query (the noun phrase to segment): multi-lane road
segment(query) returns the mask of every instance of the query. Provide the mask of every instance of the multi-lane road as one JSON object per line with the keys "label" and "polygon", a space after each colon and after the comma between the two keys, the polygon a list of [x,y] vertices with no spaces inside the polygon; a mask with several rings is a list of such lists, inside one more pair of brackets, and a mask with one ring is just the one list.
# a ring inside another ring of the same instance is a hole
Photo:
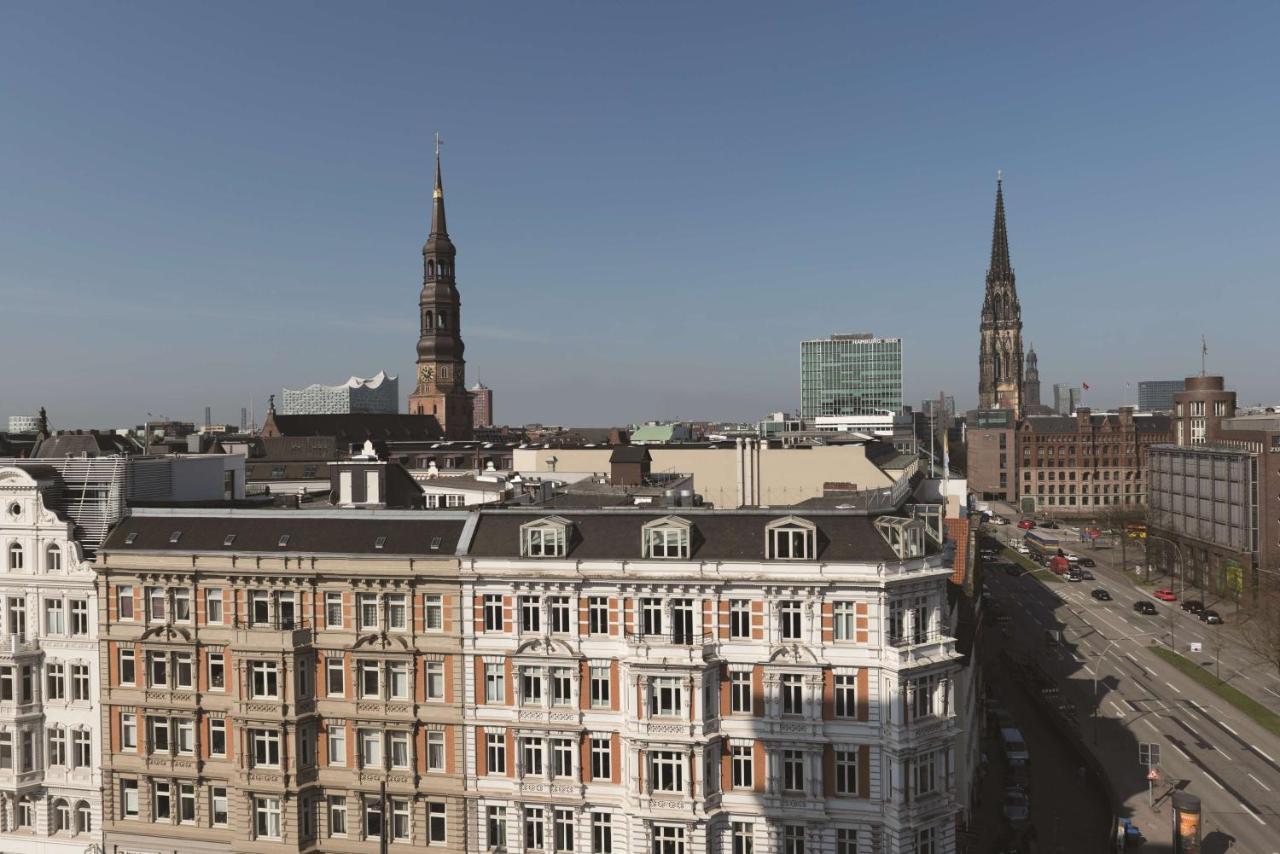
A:
{"label": "multi-lane road", "polygon": [[[1196,639],[1208,645],[1217,629],[1185,616],[1177,604],[1157,603],[1157,615],[1142,615],[1133,610],[1134,601],[1149,595],[1110,573],[1099,560],[1096,582],[1042,583],[1027,575],[1011,576],[999,571],[985,573],[985,587],[1011,618],[1011,636],[1039,659],[1080,709],[1080,726],[1130,813],[1141,826],[1154,852],[1172,844],[1172,828],[1167,793],[1176,787],[1200,796],[1204,806],[1205,852],[1229,850],[1280,854],[1280,739],[1151,652],[1152,643],[1167,643],[1171,624],[1178,647],[1185,652],[1187,640]],[[1141,743],[1159,745],[1161,756],[1153,810],[1145,781],[1146,769],[1138,764],[1137,746]],[[1222,677],[1241,669],[1223,647]],[[1110,591],[1113,601],[1097,601],[1089,593],[1098,586]],[[1048,643],[1046,638],[1061,631],[1062,643]],[[1004,536],[1021,535],[1020,530],[1005,528]],[[1096,708],[1098,717],[1096,731],[1089,715]]]}

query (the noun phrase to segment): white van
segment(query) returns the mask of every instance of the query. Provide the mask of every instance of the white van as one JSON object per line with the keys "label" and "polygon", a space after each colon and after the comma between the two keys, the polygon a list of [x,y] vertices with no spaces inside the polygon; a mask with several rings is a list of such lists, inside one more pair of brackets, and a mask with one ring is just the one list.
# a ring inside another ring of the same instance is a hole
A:
{"label": "white van", "polygon": [[1029,759],[1029,753],[1023,735],[1016,727],[1005,727],[1000,730],[1001,740],[1006,761],[1010,763],[1027,763]]}

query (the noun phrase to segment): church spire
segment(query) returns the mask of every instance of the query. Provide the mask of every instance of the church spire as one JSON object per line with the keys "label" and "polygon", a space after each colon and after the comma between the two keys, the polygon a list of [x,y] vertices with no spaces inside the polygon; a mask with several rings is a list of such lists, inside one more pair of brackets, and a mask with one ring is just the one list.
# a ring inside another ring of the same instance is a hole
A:
{"label": "church spire", "polygon": [[448,234],[447,230],[441,172],[440,153],[441,138],[437,131],[435,149],[435,181],[433,193],[433,203],[432,222],[430,236],[440,235],[447,238]]}
{"label": "church spire", "polygon": [[991,257],[988,273],[988,281],[995,280],[1013,281],[1013,271],[1011,267],[1002,186],[1002,173],[998,171],[996,201],[993,230]]}

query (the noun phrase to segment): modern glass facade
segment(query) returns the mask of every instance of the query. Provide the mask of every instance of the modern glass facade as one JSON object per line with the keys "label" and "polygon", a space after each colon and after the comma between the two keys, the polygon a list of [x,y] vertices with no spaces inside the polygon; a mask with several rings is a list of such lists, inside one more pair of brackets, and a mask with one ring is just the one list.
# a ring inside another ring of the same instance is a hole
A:
{"label": "modern glass facade", "polygon": [[1139,381],[1138,386],[1138,406],[1141,411],[1158,412],[1171,412],[1174,407],[1173,395],[1184,390],[1184,380],[1154,380],[1152,381]]}
{"label": "modern glass facade", "polygon": [[807,420],[822,416],[861,416],[887,412],[896,413],[902,409],[902,346],[900,338],[877,338],[867,334],[842,334],[823,339],[803,341],[801,346],[802,368],[802,417]]}

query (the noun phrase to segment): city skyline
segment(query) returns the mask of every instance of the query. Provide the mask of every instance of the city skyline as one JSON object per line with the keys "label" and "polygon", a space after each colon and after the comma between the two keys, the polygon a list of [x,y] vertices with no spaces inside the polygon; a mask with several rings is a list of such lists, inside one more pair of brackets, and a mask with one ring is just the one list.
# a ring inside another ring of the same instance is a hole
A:
{"label": "city skyline", "polygon": [[[996,169],[1003,168],[1012,247],[1027,338],[1036,342],[1044,386],[1090,384],[1084,403],[1098,408],[1135,399],[1140,379],[1198,374],[1201,333],[1209,337],[1209,373],[1225,374],[1246,403],[1280,399],[1267,365],[1265,317],[1226,308],[1265,295],[1278,256],[1269,127],[1265,21],[1228,20],[1200,8],[1110,9],[1106,28],[1062,10],[991,6],[980,16],[940,7],[931,28],[890,12],[769,16],[756,9],[736,19],[695,9],[680,32],[644,39],[639,11],[386,9],[380,17],[331,8],[299,20],[284,7],[261,11],[257,28],[219,10],[14,8],[1,67],[12,84],[0,97],[14,131],[0,142],[0,246],[10,354],[36,354],[0,383],[0,415],[29,414],[46,405],[55,427],[141,424],[147,412],[198,421],[204,406],[231,423],[251,401],[261,422],[269,393],[379,368],[411,376],[420,247],[430,219],[431,133],[442,131],[471,374],[501,395],[504,422],[622,423],[654,418],[753,419],[800,405],[799,342],[857,327],[904,339],[904,400],[950,392],[962,409],[976,404],[975,346]],[[413,50],[424,32],[438,33],[428,53]],[[1000,57],[979,45],[998,28]],[[552,56],[538,46],[559,36],[566,48]],[[335,50],[366,59],[333,64]]]}

